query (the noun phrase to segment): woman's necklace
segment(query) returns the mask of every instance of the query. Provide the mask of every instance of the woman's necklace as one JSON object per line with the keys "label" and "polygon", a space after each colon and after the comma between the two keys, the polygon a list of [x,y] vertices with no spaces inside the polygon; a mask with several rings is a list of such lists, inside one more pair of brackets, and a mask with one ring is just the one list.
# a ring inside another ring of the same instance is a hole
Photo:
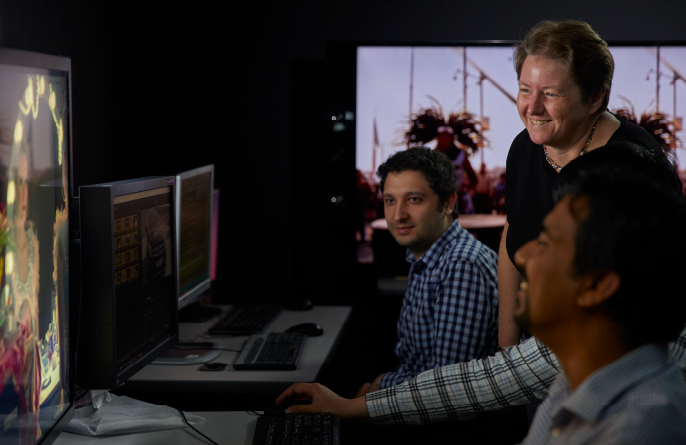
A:
{"label": "woman's necklace", "polygon": [[[589,138],[586,143],[579,155],[580,156],[584,155],[591,141],[599,119],[600,114],[596,119],[592,128]],[[562,167],[555,164],[549,156],[546,146],[543,146],[546,159],[549,165],[555,169],[558,174],[561,171]]]}

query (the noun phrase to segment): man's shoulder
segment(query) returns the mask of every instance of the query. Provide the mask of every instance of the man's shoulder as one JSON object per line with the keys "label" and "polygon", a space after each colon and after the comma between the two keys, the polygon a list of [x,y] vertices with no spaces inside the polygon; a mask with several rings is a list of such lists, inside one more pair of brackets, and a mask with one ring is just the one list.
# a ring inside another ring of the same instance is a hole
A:
{"label": "man's shoulder", "polygon": [[680,407],[684,414],[684,420],[686,420],[686,383],[683,378],[680,368],[675,364],[671,364],[661,371],[645,379],[626,391],[623,395],[621,405],[626,406],[659,405],[674,405]]}
{"label": "man's shoulder", "polygon": [[440,263],[446,268],[454,268],[463,263],[469,263],[482,269],[485,268],[491,271],[494,269],[497,275],[497,256],[494,251],[476,239],[466,230],[461,228],[456,237],[450,242],[446,246],[440,258]]}
{"label": "man's shoulder", "polygon": [[627,443],[686,443],[686,384],[683,380],[680,370],[675,366],[671,366],[663,372],[658,373],[627,390],[620,399],[613,404],[614,412],[608,420],[608,427],[603,429],[603,436],[608,440],[601,443],[623,443],[618,438],[627,438]]}

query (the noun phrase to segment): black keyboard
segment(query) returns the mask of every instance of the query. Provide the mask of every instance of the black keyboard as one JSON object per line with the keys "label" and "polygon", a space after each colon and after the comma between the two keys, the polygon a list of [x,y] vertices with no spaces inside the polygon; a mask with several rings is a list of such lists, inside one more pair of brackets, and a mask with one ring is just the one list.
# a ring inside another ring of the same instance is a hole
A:
{"label": "black keyboard", "polygon": [[210,334],[219,335],[233,334],[236,335],[248,335],[260,333],[264,330],[281,311],[282,307],[275,305],[247,305],[245,306],[235,306],[224,315],[213,327],[209,329]]}
{"label": "black keyboard", "polygon": [[339,445],[339,418],[328,413],[310,413],[308,414],[287,414],[279,416],[264,416],[257,419],[257,424],[253,439],[252,445]]}
{"label": "black keyboard", "polygon": [[268,334],[256,335],[251,336],[239,355],[233,366],[235,370],[296,370],[301,353],[304,347],[307,336],[301,333],[293,333],[273,332]]}

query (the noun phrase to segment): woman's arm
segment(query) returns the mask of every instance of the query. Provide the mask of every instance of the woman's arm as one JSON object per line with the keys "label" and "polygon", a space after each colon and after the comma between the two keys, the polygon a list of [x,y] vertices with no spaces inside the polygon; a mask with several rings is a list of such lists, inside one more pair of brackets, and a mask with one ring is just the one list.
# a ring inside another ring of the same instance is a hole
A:
{"label": "woman's arm", "polygon": [[516,292],[519,285],[519,273],[507,254],[506,241],[509,224],[510,223],[506,222],[500,244],[498,260],[498,279],[499,301],[499,327],[498,338],[500,347],[506,347],[519,344],[520,330],[514,320],[515,304]]}

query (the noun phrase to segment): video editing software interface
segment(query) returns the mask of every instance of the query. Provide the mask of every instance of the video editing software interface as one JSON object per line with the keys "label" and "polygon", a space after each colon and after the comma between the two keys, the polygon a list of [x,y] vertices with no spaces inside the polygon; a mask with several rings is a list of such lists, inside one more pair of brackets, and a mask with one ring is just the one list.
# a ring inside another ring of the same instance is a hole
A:
{"label": "video editing software interface", "polygon": [[211,173],[207,172],[181,180],[181,205],[180,242],[179,295],[182,296],[191,290],[199,283],[209,278],[211,227],[211,201],[212,197],[211,178]]}
{"label": "video editing software interface", "polygon": [[66,187],[68,175],[68,80],[66,72],[4,65],[0,66],[0,443],[33,443],[45,435],[70,405],[70,385],[68,308],[68,192]]}
{"label": "video editing software interface", "polygon": [[175,318],[173,312],[176,308],[175,287],[172,271],[173,263],[171,233],[171,210],[172,190],[170,186],[157,189],[115,197],[113,201],[114,225],[116,301],[117,339],[117,373],[121,372],[146,355],[164,339],[172,335],[171,320]]}

